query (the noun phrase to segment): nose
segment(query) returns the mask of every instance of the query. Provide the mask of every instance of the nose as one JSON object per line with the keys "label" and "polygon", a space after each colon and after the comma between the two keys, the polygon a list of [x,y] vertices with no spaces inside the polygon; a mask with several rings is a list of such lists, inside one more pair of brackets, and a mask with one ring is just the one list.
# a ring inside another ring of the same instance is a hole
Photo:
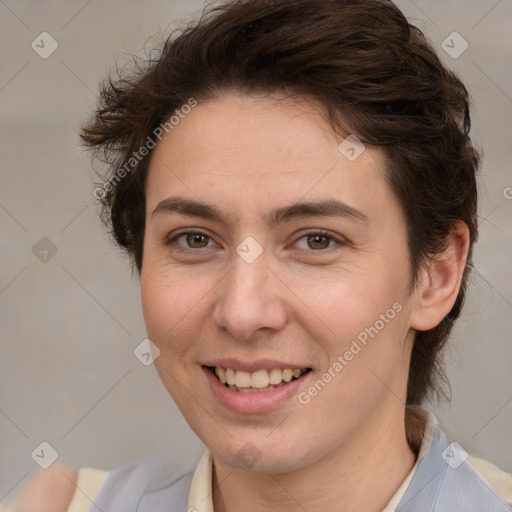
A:
{"label": "nose", "polygon": [[264,251],[255,261],[249,263],[237,254],[234,255],[232,268],[217,285],[218,299],[214,308],[213,321],[217,327],[228,332],[237,340],[249,341],[263,335],[269,335],[284,328],[287,320],[285,302],[285,286],[268,266]]}

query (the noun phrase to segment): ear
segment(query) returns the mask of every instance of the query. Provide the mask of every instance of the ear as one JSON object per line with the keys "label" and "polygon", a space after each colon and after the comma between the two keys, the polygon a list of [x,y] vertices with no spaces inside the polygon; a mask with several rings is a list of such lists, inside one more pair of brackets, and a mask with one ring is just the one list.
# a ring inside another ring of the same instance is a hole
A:
{"label": "ear", "polygon": [[422,332],[436,327],[450,311],[454,304],[458,294],[467,259],[470,238],[468,226],[462,221],[453,221],[445,250],[432,258],[428,270],[425,270],[421,276],[415,292],[416,298],[411,317],[411,327]]}

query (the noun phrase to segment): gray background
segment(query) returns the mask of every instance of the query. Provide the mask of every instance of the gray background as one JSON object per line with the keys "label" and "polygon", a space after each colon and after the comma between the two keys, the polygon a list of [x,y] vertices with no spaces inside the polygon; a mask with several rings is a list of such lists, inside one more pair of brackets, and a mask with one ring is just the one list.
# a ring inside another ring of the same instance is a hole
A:
{"label": "gray background", "polygon": [[[202,1],[153,0],[142,2],[83,0],[64,1],[0,0],[0,110],[1,173],[0,178],[0,355],[0,502],[12,501],[37,467],[30,454],[43,441],[49,442],[59,453],[59,460],[75,466],[112,467],[146,451],[164,447],[175,454],[177,464],[193,465],[202,449],[160,383],[153,367],[144,367],[132,353],[145,336],[137,280],[102,231],[94,205],[91,167],[88,155],[78,147],[77,129],[95,103],[98,83],[115,62],[126,62],[129,55],[152,45],[148,37],[161,30],[167,33],[175,22],[204,5]],[[443,60],[464,79],[475,102],[473,137],[478,147],[484,147],[484,165],[479,181],[481,194],[480,215],[481,236],[475,255],[476,267],[463,317],[457,324],[447,357],[453,395],[451,406],[438,406],[434,410],[448,430],[467,450],[512,471],[512,380],[510,376],[512,317],[512,226],[510,221],[512,210],[511,140],[512,98],[512,0],[400,0],[397,4],[435,43]],[[42,31],[49,32],[60,46],[51,56],[44,60],[30,46]],[[441,47],[442,41],[455,30],[470,44],[462,55],[453,59]],[[57,249],[56,254],[40,252],[49,246],[42,238],[47,237]]]}

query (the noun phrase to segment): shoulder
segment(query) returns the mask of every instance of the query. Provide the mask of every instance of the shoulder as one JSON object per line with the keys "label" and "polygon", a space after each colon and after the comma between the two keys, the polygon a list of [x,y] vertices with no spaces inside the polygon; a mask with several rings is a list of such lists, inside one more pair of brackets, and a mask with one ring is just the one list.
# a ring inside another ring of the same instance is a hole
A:
{"label": "shoulder", "polygon": [[142,512],[162,509],[165,504],[173,504],[173,510],[186,509],[187,499],[193,472],[194,465],[187,463],[181,463],[174,458],[165,455],[157,456],[142,457],[118,467],[111,471],[94,499],[94,504],[101,510],[121,510],[125,512],[138,511]]}
{"label": "shoulder", "polygon": [[94,498],[108,476],[108,472],[99,469],[85,468],[76,469],[69,466],[53,464],[50,468],[38,471],[32,478],[22,492],[14,505],[14,512],[87,512],[91,502],[90,497]]}
{"label": "shoulder", "polygon": [[457,506],[465,500],[472,499],[475,503],[478,499],[489,500],[494,500],[499,510],[502,510],[503,505],[508,504],[507,510],[512,510],[512,475],[504,471],[494,464],[486,460],[471,455],[460,444],[451,441],[450,437],[439,423],[435,415],[426,409],[413,408],[414,415],[422,418],[424,435],[420,452],[425,461],[422,465],[431,470],[437,471],[436,475],[439,475],[439,486],[436,492],[444,494],[445,501]]}
{"label": "shoulder", "polygon": [[497,512],[512,511],[512,476],[488,461],[471,456],[468,452],[457,443],[453,442],[448,444],[443,443],[446,447],[441,454],[442,462],[433,463],[431,469],[438,469],[440,477],[440,483],[435,494],[435,503],[442,507],[438,510],[459,510]]}
{"label": "shoulder", "polygon": [[109,472],[100,469],[87,468],[80,468],[78,471],[76,490],[72,500],[66,512],[87,512],[91,505],[91,500],[94,502],[100,490],[109,476]]}
{"label": "shoulder", "polygon": [[45,470],[39,470],[22,491],[14,506],[15,512],[87,512],[93,503],[100,510],[122,510],[127,512],[133,510],[155,510],[155,505],[166,503],[173,503],[179,508],[186,508],[187,497],[193,473],[193,457],[185,461],[165,454],[155,455],[154,453],[143,456],[115,468],[111,471],[89,468],[76,469],[69,466],[55,464]]}
{"label": "shoulder", "polygon": [[469,455],[468,457],[468,461],[484,478],[490,485],[507,503],[512,504],[512,475],[502,470],[497,466],[486,460]]}
{"label": "shoulder", "polygon": [[75,493],[78,477],[78,470],[69,466],[58,464],[54,464],[47,469],[41,469],[35,474],[22,491],[14,505],[15,512],[67,512],[69,506]]}

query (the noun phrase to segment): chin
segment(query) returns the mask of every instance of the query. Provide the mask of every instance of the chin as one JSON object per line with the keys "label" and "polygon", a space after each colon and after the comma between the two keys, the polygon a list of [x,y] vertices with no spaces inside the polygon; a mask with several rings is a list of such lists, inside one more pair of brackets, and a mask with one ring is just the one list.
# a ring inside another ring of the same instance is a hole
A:
{"label": "chin", "polygon": [[241,432],[232,436],[226,433],[220,443],[218,435],[202,439],[214,456],[214,458],[235,469],[265,474],[278,474],[297,470],[311,462],[313,457],[307,453],[307,448],[305,440],[306,434],[301,442],[292,435],[275,435],[272,439],[272,430],[267,428],[265,432]]}

